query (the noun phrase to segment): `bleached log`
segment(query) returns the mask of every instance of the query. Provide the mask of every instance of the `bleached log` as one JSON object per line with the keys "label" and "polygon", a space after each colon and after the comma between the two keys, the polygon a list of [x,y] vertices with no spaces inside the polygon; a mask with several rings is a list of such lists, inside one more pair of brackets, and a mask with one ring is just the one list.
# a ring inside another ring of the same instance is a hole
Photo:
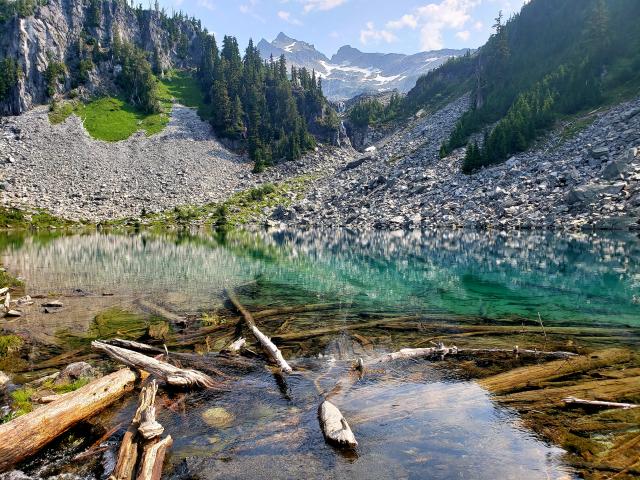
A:
{"label": "bleached log", "polygon": [[229,298],[235,307],[241,314],[255,337],[268,355],[278,366],[284,373],[291,373],[292,369],[284,358],[280,350],[273,343],[270,338],[263,334],[257,327],[254,319],[251,313],[242,305],[237,297],[231,292],[227,290],[226,292]]}
{"label": "bleached log", "polygon": [[0,472],[6,471],[17,463],[36,453],[49,443],[78,423],[92,416],[116,401],[129,390],[136,378],[135,373],[129,369],[125,368],[106,376],[102,377],[55,401],[0,426]]}
{"label": "bleached log", "polygon": [[318,414],[321,428],[327,441],[338,446],[352,448],[358,445],[354,435],[347,422],[338,408],[330,402],[325,400],[319,407]]}
{"label": "bleached log", "polygon": [[9,291],[9,287],[4,287],[0,288],[0,295],[3,295]]}
{"label": "bleached log", "polygon": [[159,480],[161,477],[164,460],[167,450],[173,445],[173,438],[169,435],[161,440],[147,444],[144,448],[143,454],[140,466],[138,471],[137,480]]}
{"label": "bleached log", "polygon": [[456,346],[447,347],[442,344],[438,344],[437,346],[428,348],[405,348],[395,352],[389,353],[373,361],[373,363],[383,363],[400,359],[407,359],[421,357],[427,357],[438,356],[443,357],[448,354],[455,354],[459,351]]}
{"label": "bleached log", "polygon": [[117,361],[131,367],[146,371],[164,380],[167,384],[177,387],[193,387],[214,388],[217,384],[212,378],[205,374],[196,370],[188,369],[182,369],[165,362],[149,357],[143,354],[112,345],[99,341],[93,341],[91,345],[94,348],[104,352]]}
{"label": "bleached log", "polygon": [[7,291],[4,301],[4,308],[8,311],[10,310],[11,298],[9,291],[8,293]]}
{"label": "bleached log", "polygon": [[227,347],[225,349],[226,351],[235,353],[240,351],[245,345],[246,344],[246,340],[243,336],[233,342]]}
{"label": "bleached log", "polygon": [[563,399],[564,404],[576,405],[591,406],[604,408],[608,408],[629,409],[636,408],[640,407],[640,405],[636,404],[615,402],[602,401],[581,399],[574,397],[568,397]]}

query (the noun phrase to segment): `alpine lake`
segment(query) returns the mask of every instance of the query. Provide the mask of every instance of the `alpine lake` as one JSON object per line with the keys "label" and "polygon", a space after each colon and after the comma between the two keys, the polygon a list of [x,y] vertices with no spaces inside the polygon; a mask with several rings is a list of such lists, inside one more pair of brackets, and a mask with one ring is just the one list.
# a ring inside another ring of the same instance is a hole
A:
{"label": "alpine lake", "polygon": [[[566,404],[565,397],[640,404],[640,239],[636,233],[590,232],[586,233],[440,231],[416,232],[360,232],[338,229],[322,231],[255,230],[111,233],[0,233],[0,261],[7,272],[25,281],[11,296],[31,295],[34,303],[21,309],[22,317],[0,319],[0,336],[19,336],[21,345],[0,352],[0,367],[18,388],[61,369],[71,362],[86,361],[106,373],[122,367],[91,347],[91,340],[130,339],[169,350],[168,361],[180,363],[179,353],[197,354],[200,359],[195,367],[219,380],[220,388],[180,391],[159,385],[156,419],[175,440],[165,459],[163,478],[188,479],[572,479],[639,478],[640,470],[640,409],[596,408]],[[114,467],[120,441],[138,404],[135,392],[71,430],[16,468],[32,478],[107,478]],[[318,420],[318,405],[327,398],[344,414],[359,444],[353,449],[336,448],[325,441]],[[232,291],[255,317],[258,326],[278,347],[295,371],[285,375],[271,365],[224,291]],[[410,358],[375,364],[377,358],[403,348],[458,347],[458,352],[438,358]],[[247,339],[246,349],[232,356],[218,353],[241,335]],[[510,383],[509,372],[523,373],[531,381]],[[584,356],[592,363],[582,368],[566,367]],[[42,307],[46,300],[60,300],[62,308]],[[547,352],[576,354],[559,360]],[[539,369],[553,361],[557,369]]]}

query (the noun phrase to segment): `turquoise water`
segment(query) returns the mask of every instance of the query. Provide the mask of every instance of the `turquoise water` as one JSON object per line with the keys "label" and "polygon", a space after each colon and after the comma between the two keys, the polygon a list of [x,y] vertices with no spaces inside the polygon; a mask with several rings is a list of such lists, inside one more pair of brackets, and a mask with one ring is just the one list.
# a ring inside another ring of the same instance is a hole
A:
{"label": "turquoise water", "polygon": [[[99,309],[114,305],[133,309],[139,299],[147,299],[178,313],[210,312],[224,306],[223,289],[238,287],[243,301],[252,308],[313,303],[338,303],[340,308],[264,320],[263,329],[270,335],[331,325],[339,329],[303,344],[284,341],[280,346],[297,373],[277,380],[259,359],[241,375],[234,371],[228,390],[186,393],[160,393],[158,418],[175,440],[165,471],[167,478],[273,478],[506,479],[572,479],[580,477],[565,462],[565,452],[534,435],[522,425],[516,413],[497,404],[478,384],[432,362],[418,361],[388,366],[355,380],[349,366],[354,358],[414,345],[425,335],[420,329],[394,331],[386,324],[374,330],[345,331],[341,325],[379,315],[430,314],[439,326],[469,318],[475,323],[511,322],[555,324],[592,326],[627,325],[640,328],[640,306],[634,299],[640,296],[640,239],[632,234],[590,234],[570,235],[530,232],[505,233],[456,231],[387,233],[336,231],[291,231],[167,234],[0,235],[0,257],[5,268],[25,278],[31,295],[66,295],[64,311],[48,316],[36,308],[10,325],[22,333],[49,329],[52,340],[59,329],[86,328]],[[317,404],[339,382],[346,382],[331,398],[349,421],[359,442],[358,450],[346,455],[325,444],[317,423]],[[104,428],[127,423],[136,405],[132,395],[124,408],[115,409]],[[229,424],[212,425],[204,420],[206,411],[223,408]],[[70,468],[64,457],[58,464],[40,466],[49,454],[39,457],[31,469],[45,468],[54,473]],[[118,442],[112,438],[104,455],[114,457]],[[547,338],[537,334],[535,346]],[[521,335],[522,346],[533,340]],[[90,296],[77,296],[78,289]]]}
{"label": "turquoise water", "polygon": [[210,307],[213,299],[221,299],[222,288],[257,280],[260,287],[256,293],[256,303],[337,301],[363,309],[381,309],[408,312],[444,312],[497,319],[519,317],[537,321],[538,313],[545,322],[560,323],[640,325],[640,240],[632,233],[561,234],[530,232],[513,233],[456,231],[389,233],[376,232],[362,233],[337,230],[301,232],[234,232],[223,237],[210,233],[174,236],[164,236],[145,233],[130,235],[99,234],[51,237],[41,236],[5,236],[0,243],[2,260],[8,269],[26,277],[31,293],[63,292],[79,288],[90,292],[133,293],[152,296],[163,295],[177,310],[190,311]]}

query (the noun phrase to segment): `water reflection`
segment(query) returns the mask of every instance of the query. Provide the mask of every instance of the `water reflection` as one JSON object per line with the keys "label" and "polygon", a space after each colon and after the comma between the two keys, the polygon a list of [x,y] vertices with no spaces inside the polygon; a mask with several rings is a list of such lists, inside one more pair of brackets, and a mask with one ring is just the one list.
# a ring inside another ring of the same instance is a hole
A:
{"label": "water reflection", "polygon": [[133,235],[96,234],[52,237],[4,237],[0,242],[4,264],[28,279],[31,293],[44,293],[82,288],[88,291],[161,295],[176,308],[184,310],[207,308],[225,287],[241,284],[257,278],[285,291],[294,288],[332,299],[388,308],[395,306],[404,311],[440,311],[496,318],[517,315],[534,319],[540,313],[545,321],[640,324],[640,306],[632,300],[640,296],[640,241],[632,234],[563,234],[528,232],[515,233],[450,231],[387,233],[383,232],[354,233],[346,230],[314,231],[232,232],[223,237],[210,233],[176,236],[167,236],[144,233]]}

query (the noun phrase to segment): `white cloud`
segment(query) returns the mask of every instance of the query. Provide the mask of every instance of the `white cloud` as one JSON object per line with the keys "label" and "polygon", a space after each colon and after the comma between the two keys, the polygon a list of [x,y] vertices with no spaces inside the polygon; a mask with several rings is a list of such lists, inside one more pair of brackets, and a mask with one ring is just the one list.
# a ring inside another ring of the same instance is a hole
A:
{"label": "white cloud", "polygon": [[198,0],[197,3],[198,6],[206,9],[212,11],[216,8],[214,3],[210,0]]}
{"label": "white cloud", "polygon": [[390,29],[401,29],[407,27],[413,29],[417,27],[418,23],[418,19],[415,15],[411,14],[404,14],[400,19],[392,21],[387,22],[386,26]]}
{"label": "white cloud", "polygon": [[393,20],[387,23],[387,28],[398,30],[403,28],[420,29],[421,48],[425,50],[436,50],[444,47],[443,30],[458,30],[458,38],[465,40],[464,35],[468,38],[469,32],[462,29],[472,20],[470,12],[484,0],[442,0],[438,3],[429,3],[417,8],[413,12],[404,15],[397,20]]}
{"label": "white cloud", "polygon": [[276,15],[282,20],[293,25],[302,25],[302,22],[291,15],[291,13],[287,11],[279,11]]}
{"label": "white cloud", "polygon": [[474,25],[474,27],[477,31],[481,31],[484,27],[484,26],[483,22],[479,21],[476,21]]}
{"label": "white cloud", "polygon": [[456,33],[456,37],[463,41],[467,41],[470,37],[470,32],[467,30],[463,30],[465,31],[460,31]]}
{"label": "white cloud", "polygon": [[366,29],[360,31],[360,42],[365,45],[372,41],[377,42],[383,41],[387,43],[391,43],[397,40],[397,37],[393,33],[386,30],[376,30],[373,22],[367,22]]}
{"label": "white cloud", "polygon": [[340,34],[337,31],[333,31],[329,33],[329,37],[333,39],[336,39],[340,38]]}
{"label": "white cloud", "polygon": [[333,9],[345,3],[348,0],[302,0],[302,3],[304,3],[304,12],[308,13],[314,10],[325,11]]}

